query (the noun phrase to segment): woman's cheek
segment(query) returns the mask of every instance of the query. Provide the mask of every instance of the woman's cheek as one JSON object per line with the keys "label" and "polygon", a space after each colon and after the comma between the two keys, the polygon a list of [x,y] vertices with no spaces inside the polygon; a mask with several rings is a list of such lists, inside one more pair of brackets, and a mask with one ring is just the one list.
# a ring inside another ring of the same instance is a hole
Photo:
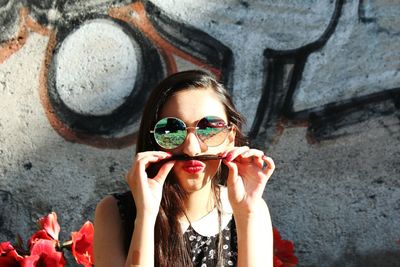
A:
{"label": "woman's cheek", "polygon": [[213,178],[218,170],[219,164],[220,164],[219,161],[208,161],[210,162],[206,163],[207,167],[206,170],[207,174]]}

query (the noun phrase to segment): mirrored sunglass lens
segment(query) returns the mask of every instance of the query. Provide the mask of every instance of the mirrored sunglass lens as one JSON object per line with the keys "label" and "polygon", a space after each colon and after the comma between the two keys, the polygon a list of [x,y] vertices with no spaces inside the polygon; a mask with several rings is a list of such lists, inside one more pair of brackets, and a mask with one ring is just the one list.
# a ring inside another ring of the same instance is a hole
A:
{"label": "mirrored sunglass lens", "polygon": [[156,125],[154,135],[155,139],[160,146],[166,149],[172,149],[177,147],[183,143],[186,137],[186,129],[185,124],[181,121],[175,118],[164,118],[159,121]]}
{"label": "mirrored sunglass lens", "polygon": [[229,130],[224,120],[218,117],[214,116],[209,116],[200,120],[197,125],[198,129],[197,130],[197,134],[200,140],[202,140],[206,145],[211,146],[217,146],[223,143],[225,140],[229,131]]}

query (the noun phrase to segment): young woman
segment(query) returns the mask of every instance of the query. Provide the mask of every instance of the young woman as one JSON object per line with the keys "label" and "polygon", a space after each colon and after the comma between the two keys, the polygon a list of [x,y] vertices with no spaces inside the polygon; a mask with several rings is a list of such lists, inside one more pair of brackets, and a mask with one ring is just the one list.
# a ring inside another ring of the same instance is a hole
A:
{"label": "young woman", "polygon": [[105,197],[96,207],[94,249],[96,267],[163,266],[167,267],[206,266],[272,266],[273,253],[272,240],[272,228],[268,208],[262,197],[267,181],[274,171],[274,162],[261,151],[247,147],[240,129],[243,122],[241,115],[236,111],[227,90],[210,75],[202,71],[194,70],[177,73],[168,77],[157,86],[150,96],[144,111],[140,127],[134,162],[126,177],[130,192]]}

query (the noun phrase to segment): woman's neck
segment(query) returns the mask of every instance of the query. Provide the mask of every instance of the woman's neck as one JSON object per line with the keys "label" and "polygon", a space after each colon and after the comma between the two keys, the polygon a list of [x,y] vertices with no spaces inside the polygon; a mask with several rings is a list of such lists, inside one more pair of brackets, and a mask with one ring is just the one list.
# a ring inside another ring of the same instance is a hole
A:
{"label": "woman's neck", "polygon": [[185,206],[185,211],[186,215],[183,219],[189,220],[189,223],[196,221],[208,214],[215,206],[215,200],[214,193],[212,187],[212,183],[210,182],[204,187],[200,190],[188,193],[187,198],[184,204]]}

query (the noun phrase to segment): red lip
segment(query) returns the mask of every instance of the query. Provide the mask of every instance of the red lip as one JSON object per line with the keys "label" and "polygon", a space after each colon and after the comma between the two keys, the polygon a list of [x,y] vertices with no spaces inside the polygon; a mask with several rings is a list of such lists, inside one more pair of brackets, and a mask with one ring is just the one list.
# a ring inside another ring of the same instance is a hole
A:
{"label": "red lip", "polygon": [[203,171],[205,167],[205,165],[203,162],[195,160],[188,160],[190,161],[185,161],[183,165],[183,169],[187,172],[191,174],[193,174],[198,173]]}

